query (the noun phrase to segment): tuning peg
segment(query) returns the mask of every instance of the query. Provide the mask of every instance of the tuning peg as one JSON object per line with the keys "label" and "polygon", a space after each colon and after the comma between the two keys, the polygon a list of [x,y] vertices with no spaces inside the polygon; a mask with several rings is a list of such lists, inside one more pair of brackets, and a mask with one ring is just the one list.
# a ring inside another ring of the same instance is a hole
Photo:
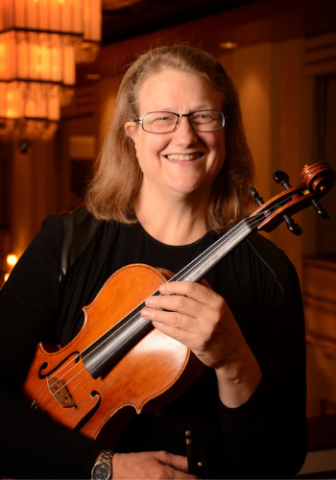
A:
{"label": "tuning peg", "polygon": [[[287,173],[283,172],[280,170],[274,170],[273,177],[276,182],[281,184],[281,186],[288,190],[292,188],[289,182],[289,177]],[[294,235],[301,235],[302,231],[301,227],[297,223],[296,224],[292,218],[285,214],[283,217],[290,232],[294,233]]]}
{"label": "tuning peg", "polygon": [[329,221],[330,219],[329,215],[328,214],[323,207],[317,200],[313,199],[311,199],[311,202],[315,209],[318,214],[325,220]]}
{"label": "tuning peg", "polygon": [[294,235],[298,236],[302,234],[302,230],[300,226],[290,217],[288,215],[284,214],[283,217],[286,222],[286,224],[291,233],[296,234]]}
{"label": "tuning peg", "polygon": [[[279,184],[280,184],[287,190],[291,188],[291,186],[289,182],[289,177],[285,172],[281,171],[275,170],[273,174],[273,177],[275,181]],[[302,230],[300,226],[296,224],[294,220],[286,214],[284,214],[283,217],[289,230],[294,234],[298,236],[302,234]]]}
{"label": "tuning peg", "polygon": [[273,174],[273,177],[275,181],[283,186],[287,190],[291,188],[291,186],[289,183],[289,177],[285,172],[281,171],[275,170]]}
{"label": "tuning peg", "polygon": [[262,206],[264,203],[264,201],[262,197],[261,198],[259,194],[252,186],[249,188],[252,195],[256,204],[259,206]]}

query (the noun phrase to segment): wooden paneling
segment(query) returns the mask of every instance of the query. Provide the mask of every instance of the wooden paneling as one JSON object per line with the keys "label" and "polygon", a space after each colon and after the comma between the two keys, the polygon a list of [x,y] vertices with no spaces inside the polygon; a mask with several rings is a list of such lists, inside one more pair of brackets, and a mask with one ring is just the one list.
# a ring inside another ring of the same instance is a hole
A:
{"label": "wooden paneling", "polygon": [[305,56],[304,60],[305,64],[305,74],[311,76],[316,76],[334,74],[336,73],[336,32],[332,32],[326,34],[306,39],[305,46]]}
{"label": "wooden paneling", "polygon": [[336,413],[336,294],[336,263],[321,259],[310,258],[306,257],[303,263],[303,294],[306,322],[307,360],[307,390],[308,394],[307,407],[309,416],[315,416]]}

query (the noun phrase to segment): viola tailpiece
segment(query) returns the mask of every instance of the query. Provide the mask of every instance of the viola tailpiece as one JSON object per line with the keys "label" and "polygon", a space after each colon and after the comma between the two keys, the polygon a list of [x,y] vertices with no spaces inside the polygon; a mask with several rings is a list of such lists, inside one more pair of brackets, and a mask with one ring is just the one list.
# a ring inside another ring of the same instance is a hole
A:
{"label": "viola tailpiece", "polygon": [[[252,232],[260,230],[272,231],[284,220],[292,233],[299,235],[302,231],[290,216],[312,205],[324,219],[330,218],[319,203],[320,198],[329,192],[336,180],[336,174],[326,162],[305,166],[300,176],[303,182],[295,188],[290,186],[288,177],[284,172],[276,171],[274,177],[286,190],[265,203],[255,190],[250,190],[259,207],[255,212],[238,223],[179,272],[171,276],[165,271],[141,264],[127,266],[112,275],[103,286],[94,301],[84,309],[84,325],[76,337],[62,349],[49,348],[40,343],[23,386],[24,395],[32,407],[43,411],[54,420],[91,438],[96,438],[104,429],[107,422],[126,406],[139,413],[145,410],[160,411],[164,404],[182,394],[196,382],[204,368],[197,358],[185,346],[154,329],[151,322],[141,317],[140,312],[145,306],[144,300],[151,295],[160,295],[159,286],[164,282],[189,280],[198,282],[226,255]],[[120,431],[114,428],[114,433]]]}

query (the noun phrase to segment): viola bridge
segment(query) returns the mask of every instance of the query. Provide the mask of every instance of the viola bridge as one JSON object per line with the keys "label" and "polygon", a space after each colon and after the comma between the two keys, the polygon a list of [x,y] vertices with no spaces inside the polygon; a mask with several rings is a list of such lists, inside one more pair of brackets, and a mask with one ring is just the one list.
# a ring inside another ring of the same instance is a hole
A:
{"label": "viola bridge", "polygon": [[53,396],[60,405],[64,408],[76,407],[76,404],[73,398],[67,389],[65,380],[61,379],[58,379],[54,377],[48,377],[47,380],[49,389]]}

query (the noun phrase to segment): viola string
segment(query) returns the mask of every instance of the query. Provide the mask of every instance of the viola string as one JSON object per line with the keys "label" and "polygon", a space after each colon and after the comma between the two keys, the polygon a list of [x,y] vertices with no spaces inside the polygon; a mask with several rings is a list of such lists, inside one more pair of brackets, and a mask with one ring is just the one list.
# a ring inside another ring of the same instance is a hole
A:
{"label": "viola string", "polygon": [[[34,407],[37,400],[42,391],[47,384],[47,381],[45,381],[43,385],[35,398],[30,406],[32,408]],[[42,397],[43,398],[46,392],[45,392]],[[38,406],[37,404],[36,407]]]}
{"label": "viola string", "polygon": [[[69,370],[65,372],[65,375],[69,374],[76,366],[77,365],[76,360],[77,357],[81,355],[80,351],[74,358],[68,360],[68,362],[62,365],[61,368],[59,367],[53,372],[55,376],[61,374],[63,370],[67,367],[72,363],[75,362],[75,363]],[[57,382],[55,382],[50,385],[48,384],[47,379],[36,397],[35,398],[31,406],[32,407],[35,403],[38,400],[39,402],[42,401],[42,400],[46,393],[48,393],[51,389]],[[45,386],[47,386],[47,390],[43,393],[41,400],[40,398],[39,401],[38,398]],[[55,392],[57,394],[62,389],[60,389]],[[51,391],[51,395],[53,395]]]}
{"label": "viola string", "polygon": [[[62,385],[55,393],[57,394],[61,392],[63,388],[64,388],[72,381],[82,372],[86,370],[87,369],[83,368],[80,370]],[[51,394],[50,398],[47,401],[44,405],[42,409],[45,409],[46,407],[49,403],[52,398],[55,398],[56,402],[56,406],[52,409],[50,413],[52,412],[59,402],[57,400],[52,392],[50,392]],[[71,391],[67,389],[68,393],[70,393],[86,378],[89,374],[85,376],[83,380],[76,385]],[[68,371],[66,374],[70,372],[75,368],[75,366],[79,366],[79,363],[78,363]],[[65,398],[67,393],[65,392],[66,394],[62,397],[61,401]],[[57,384],[55,382],[53,385]]]}
{"label": "viola string", "polygon": [[[43,393],[43,395],[41,399],[38,400],[41,401],[46,393],[57,383],[55,382],[50,385],[48,384],[47,379],[36,397],[35,398],[33,404],[36,402],[44,387],[47,386],[47,391]],[[55,375],[60,375],[64,369],[70,365],[71,363],[75,362],[76,358],[75,358],[68,360],[68,363],[63,364],[61,368],[57,369],[53,372]],[[73,365],[68,371],[65,372],[65,375],[69,374],[76,366],[77,364]],[[79,353],[76,357],[78,357]],[[58,391],[55,392],[58,393]]]}
{"label": "viola string", "polygon": [[[227,243],[232,243],[241,233],[246,225],[253,229],[262,219],[266,219],[282,206],[286,204],[289,199],[293,199],[294,192],[290,192],[287,197],[285,195],[279,199],[281,200],[266,210],[263,210],[257,214],[253,214],[240,222],[228,232],[221,237],[210,247],[207,255],[201,258],[200,261],[202,261],[215,252],[214,249],[222,247],[222,242]],[[107,338],[103,342],[92,349],[91,350],[90,354],[94,353],[100,347],[118,333],[121,328],[125,329],[129,323],[134,320],[134,316],[126,320],[124,324],[118,328],[116,328],[119,322],[125,318],[122,319],[109,330],[113,330]],[[78,375],[85,370],[85,366],[55,392],[57,394],[73,380]],[[63,365],[60,369],[54,372],[58,375],[74,360],[70,360],[68,363]],[[80,353],[83,363],[86,357],[85,354],[85,350]],[[139,308],[142,304],[137,305],[127,316],[131,315],[133,311]],[[64,373],[68,374],[74,369],[77,364]],[[51,391],[51,397],[45,405],[44,409],[54,396]],[[103,337],[101,336],[96,339],[94,343],[95,343]],[[177,274],[169,280],[173,282]],[[139,327],[134,333],[135,336],[141,327]],[[78,384],[70,391],[73,391],[80,384]],[[120,344],[122,346],[127,342],[124,342]],[[49,387],[49,390],[56,382]],[[197,267],[197,262],[194,266],[192,267]],[[45,391],[42,397],[43,398],[46,393]],[[183,268],[187,269],[188,265]],[[106,331],[103,335],[107,333]]]}
{"label": "viola string", "polygon": [[[67,389],[69,394],[73,393],[73,391],[83,383],[88,377],[91,378],[92,378],[90,374],[87,371],[87,373],[80,382],[75,385],[71,390],[69,389]],[[58,405],[59,402],[58,402],[55,398],[56,402],[53,408],[51,409],[49,413],[51,414],[55,409]],[[45,405],[44,407],[45,409],[49,401],[54,397],[52,396]],[[64,384],[59,390],[59,393],[65,386]],[[67,385],[74,377],[73,378],[69,380],[66,384]],[[84,368],[77,374],[81,373],[81,371],[85,370]],[[66,396],[66,394],[63,398],[62,396],[62,401]]]}
{"label": "viola string", "polygon": [[[38,394],[35,398],[32,405],[31,404],[32,408],[34,404],[38,402],[37,407],[38,407],[42,409],[46,407],[41,408],[40,405],[40,404],[47,393],[50,393],[52,399],[54,396],[50,389],[57,383],[56,381],[50,385],[48,383],[47,379],[45,379],[44,383],[39,393]],[[60,374],[63,369],[62,367],[58,372],[57,369],[54,373],[58,375]],[[74,367],[70,368],[65,374],[66,375],[72,371]],[[43,387],[47,387],[43,394],[41,398],[38,397],[42,394],[42,390],[45,388]],[[62,388],[62,387],[54,393],[56,393],[56,394],[60,392]],[[66,366],[67,366],[74,360],[70,360]],[[47,402],[47,404],[50,400],[50,398]]]}

